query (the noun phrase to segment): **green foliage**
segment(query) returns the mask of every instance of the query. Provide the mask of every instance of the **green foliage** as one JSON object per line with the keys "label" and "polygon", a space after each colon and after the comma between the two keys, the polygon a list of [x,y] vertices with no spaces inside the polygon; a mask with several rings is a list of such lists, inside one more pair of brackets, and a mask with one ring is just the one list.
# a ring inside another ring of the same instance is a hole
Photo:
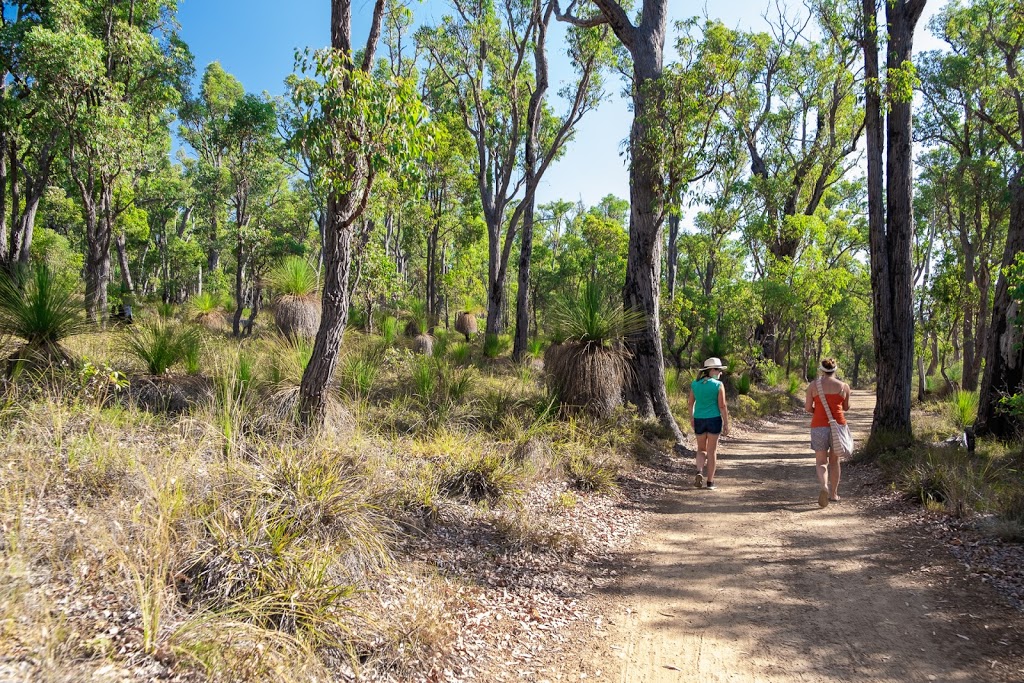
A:
{"label": "green foliage", "polygon": [[589,345],[607,347],[629,335],[643,330],[646,326],[646,317],[639,311],[625,310],[619,301],[609,296],[596,281],[591,280],[587,282],[578,297],[563,297],[554,306],[551,315],[555,330],[555,338],[557,342],[574,341]]}
{"label": "green foliage", "polygon": [[347,392],[350,398],[358,400],[368,397],[373,388],[380,369],[380,362],[378,358],[372,355],[361,355],[351,354],[346,357],[341,369],[341,383],[343,390]]}
{"label": "green foliage", "polygon": [[267,278],[268,285],[279,295],[286,295],[300,297],[308,296],[316,292],[318,285],[318,281],[316,272],[306,259],[300,256],[288,256],[271,270]]}
{"label": "green foliage", "polygon": [[203,315],[216,312],[220,309],[222,303],[222,299],[214,293],[207,291],[193,297],[189,301],[189,305],[194,315]]}
{"label": "green foliage", "polygon": [[952,420],[958,429],[962,430],[974,424],[977,417],[979,402],[979,397],[977,392],[958,390],[951,396],[949,408]]}
{"label": "green foliage", "polygon": [[574,453],[565,461],[565,473],[571,485],[578,490],[588,492],[606,493],[616,488],[618,472],[617,468],[606,462],[600,462],[586,455]]}
{"label": "green foliage", "polygon": [[464,342],[458,342],[452,346],[450,357],[456,363],[462,365],[466,364],[469,360],[471,355],[471,349],[470,345]]}
{"label": "green foliage", "polygon": [[747,395],[750,391],[752,383],[751,377],[749,373],[743,373],[737,381],[736,386],[737,390],[740,395]]}
{"label": "green foliage", "polygon": [[507,353],[511,347],[511,339],[506,335],[486,334],[484,340],[483,351],[484,357],[493,359]]}
{"label": "green foliage", "polygon": [[398,338],[399,332],[399,321],[394,316],[385,316],[381,321],[379,327],[380,334],[383,341],[386,346],[393,346]]}
{"label": "green foliage", "polygon": [[439,490],[448,496],[461,497],[478,502],[495,503],[518,493],[519,489],[516,465],[504,457],[493,453],[464,452],[454,455],[442,464],[439,477]]}
{"label": "green foliage", "polygon": [[791,395],[797,395],[801,389],[802,383],[801,378],[794,376],[790,376],[788,380],[787,391]]}
{"label": "green foliage", "polygon": [[136,326],[123,339],[124,350],[144,363],[149,373],[155,375],[165,374],[174,366],[190,357],[196,358],[200,342],[198,331],[192,327],[157,322],[157,323]]}
{"label": "green foliage", "polygon": [[0,334],[10,335],[22,339],[28,346],[42,349],[55,347],[70,337],[84,331],[85,325],[81,312],[81,304],[77,297],[74,280],[56,273],[47,264],[41,263],[19,272],[13,278],[0,276]]}

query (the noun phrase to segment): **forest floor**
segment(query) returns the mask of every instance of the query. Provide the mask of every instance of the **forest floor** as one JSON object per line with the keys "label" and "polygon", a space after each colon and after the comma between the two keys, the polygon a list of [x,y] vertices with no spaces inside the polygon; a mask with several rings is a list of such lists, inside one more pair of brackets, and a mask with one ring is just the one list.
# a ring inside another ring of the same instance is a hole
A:
{"label": "forest floor", "polygon": [[[819,509],[812,456],[807,447],[806,418],[796,413],[724,441],[715,491],[693,489],[693,464],[678,459],[666,462],[653,480],[635,486],[651,511],[642,539],[612,562],[621,580],[597,590],[590,600],[592,620],[578,624],[566,647],[554,654],[538,680],[667,681],[849,681],[853,682],[970,681],[1019,681],[1024,679],[1024,615],[951,554],[949,540],[899,503],[872,466],[846,466],[840,491],[843,501]],[[849,423],[858,441],[868,434],[874,396],[855,391]]]}

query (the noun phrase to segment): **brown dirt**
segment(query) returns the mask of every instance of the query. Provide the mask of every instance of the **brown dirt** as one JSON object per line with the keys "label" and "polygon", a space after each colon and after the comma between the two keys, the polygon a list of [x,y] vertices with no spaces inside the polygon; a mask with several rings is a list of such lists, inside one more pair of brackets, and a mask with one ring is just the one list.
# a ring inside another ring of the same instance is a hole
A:
{"label": "brown dirt", "polygon": [[[840,492],[845,500],[820,510],[805,416],[794,415],[724,442],[715,492],[692,488],[693,465],[675,461],[671,478],[653,491],[655,506],[647,536],[628,556],[619,557],[622,580],[594,597],[603,616],[576,637],[549,680],[594,680],[627,682],[698,681],[817,682],[1024,681],[1024,619],[989,588],[965,572],[936,537],[885,510],[873,469],[847,466]],[[868,433],[874,396],[855,391],[849,423],[858,441]]]}

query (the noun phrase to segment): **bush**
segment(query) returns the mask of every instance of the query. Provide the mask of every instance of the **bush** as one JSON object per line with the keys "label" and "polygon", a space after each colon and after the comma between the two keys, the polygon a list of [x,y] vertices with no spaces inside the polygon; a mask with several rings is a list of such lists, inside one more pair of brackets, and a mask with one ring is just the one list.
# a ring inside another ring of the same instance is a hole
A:
{"label": "bush", "polygon": [[463,364],[467,363],[470,357],[471,351],[469,344],[462,342],[454,344],[451,350],[451,359],[458,364]]}
{"label": "bush", "polygon": [[802,383],[799,377],[794,376],[790,376],[788,382],[787,391],[790,395],[794,395],[798,394],[801,388]]}
{"label": "bush", "polygon": [[307,297],[316,293],[319,284],[316,272],[306,259],[299,256],[288,256],[269,272],[267,279],[267,283],[274,292],[280,296]]}
{"label": "bush", "polygon": [[952,395],[949,406],[952,420],[958,429],[962,430],[974,424],[977,417],[979,402],[979,398],[977,393],[963,390],[958,390]]}
{"label": "bush", "polygon": [[586,492],[607,493],[615,488],[618,474],[618,469],[606,462],[599,462],[587,456],[579,454],[573,454],[565,462],[565,471],[569,482],[575,489]]}
{"label": "bush", "polygon": [[126,352],[144,363],[149,374],[160,375],[167,373],[172,367],[191,358],[190,369],[198,370],[198,352],[201,341],[198,332],[195,328],[180,326],[161,322],[153,324],[137,326],[123,338],[123,347]]}
{"label": "bush", "polygon": [[368,397],[375,383],[380,367],[378,359],[365,355],[351,355],[346,357],[341,369],[341,383],[344,391],[348,393],[349,397],[356,400],[363,399]]}
{"label": "bush", "polygon": [[485,357],[493,359],[505,354],[511,349],[511,339],[506,335],[487,334],[484,341],[483,352]]}
{"label": "bush", "polygon": [[745,373],[739,377],[736,383],[737,392],[741,395],[746,395],[750,392],[752,381],[749,373]]}
{"label": "bush", "polygon": [[491,453],[482,453],[463,452],[452,457],[442,465],[439,481],[439,489],[446,495],[465,498],[476,502],[485,501],[489,503],[495,503],[518,492],[516,467],[504,457]]}
{"label": "bush", "polygon": [[398,337],[399,329],[399,322],[394,316],[385,316],[380,323],[380,334],[386,346],[393,346]]}
{"label": "bush", "polygon": [[0,333],[16,337],[24,341],[26,350],[48,354],[56,352],[61,356],[60,343],[68,338],[84,331],[86,327],[82,314],[82,306],[75,293],[75,283],[71,278],[63,277],[52,271],[48,265],[40,264],[19,272],[12,278],[0,277]]}

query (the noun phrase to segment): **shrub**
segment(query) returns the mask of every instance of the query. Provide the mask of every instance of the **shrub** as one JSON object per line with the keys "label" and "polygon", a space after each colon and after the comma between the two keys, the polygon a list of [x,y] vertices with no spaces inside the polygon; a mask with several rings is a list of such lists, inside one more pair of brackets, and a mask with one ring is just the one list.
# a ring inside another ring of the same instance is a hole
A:
{"label": "shrub", "polygon": [[549,388],[558,395],[563,405],[570,408],[586,410],[600,417],[607,418],[621,402],[623,388],[629,375],[629,355],[622,342],[626,336],[646,329],[646,318],[641,312],[624,310],[618,300],[605,295],[595,281],[588,281],[579,297],[563,298],[556,302],[552,316],[556,331],[556,338],[564,341],[549,347],[545,353],[544,362],[548,374]]}
{"label": "shrub", "polygon": [[156,309],[159,317],[165,319],[170,319],[174,317],[176,310],[175,304],[162,302],[157,304]]}
{"label": "shrub", "polygon": [[788,381],[787,392],[791,395],[796,395],[800,390],[802,383],[799,377],[794,376],[790,376]]}
{"label": "shrub", "polygon": [[460,342],[453,345],[451,352],[451,359],[458,364],[465,364],[470,359],[471,349],[468,343]]}
{"label": "shrub", "polygon": [[415,395],[425,402],[429,401],[433,395],[436,384],[436,377],[433,363],[429,358],[423,357],[413,362],[412,367],[412,387]]}
{"label": "shrub", "polygon": [[379,361],[367,355],[352,355],[346,357],[341,369],[341,382],[343,389],[353,399],[358,400],[368,397],[374,385],[380,366]]}
{"label": "shrub", "polygon": [[952,395],[949,406],[952,419],[958,429],[962,430],[974,424],[977,417],[979,402],[979,398],[977,393],[963,390],[958,390]]}
{"label": "shrub", "polygon": [[483,352],[485,357],[493,359],[508,352],[511,347],[511,339],[506,335],[487,334],[484,341]]}
{"label": "shrub", "polygon": [[425,302],[417,300],[412,302],[405,328],[405,334],[409,337],[416,337],[426,333],[429,329],[429,317],[427,313],[427,307]]}
{"label": "shrub", "polygon": [[86,330],[86,324],[81,314],[82,306],[75,293],[75,283],[71,278],[61,277],[43,263],[19,272],[12,278],[0,277],[0,333],[16,337],[24,341],[23,351],[48,357],[55,355],[61,358],[67,357],[60,346],[61,342]]}
{"label": "shrub", "polygon": [[212,331],[222,331],[226,329],[227,324],[223,314],[220,309],[222,298],[210,292],[205,292],[192,298],[189,302],[192,320]]}
{"label": "shrub", "polygon": [[321,307],[316,295],[318,280],[315,270],[304,258],[297,256],[288,256],[268,274],[267,282],[277,295],[274,311],[275,326],[288,338],[314,338],[320,326]]}
{"label": "shrub", "polygon": [[740,395],[745,395],[749,394],[752,383],[751,377],[749,373],[745,373],[738,378],[736,385],[737,390]]}
{"label": "shrub", "polygon": [[579,454],[572,454],[565,462],[565,473],[571,485],[578,490],[586,492],[607,493],[615,488],[618,474],[617,468],[606,462],[599,462],[585,455]]}
{"label": "shrub", "polygon": [[167,373],[172,367],[190,357],[194,361],[189,365],[198,370],[198,351],[200,344],[199,332],[194,328],[160,322],[154,324],[137,326],[123,338],[124,350],[144,363],[149,374],[160,375]]}
{"label": "shrub", "polygon": [[543,356],[545,345],[542,339],[537,338],[529,340],[527,347],[527,351],[530,356],[534,358],[539,358]]}
{"label": "shrub", "polygon": [[393,346],[398,337],[399,323],[395,317],[391,316],[386,316],[381,320],[380,327],[380,334],[386,346]]}
{"label": "shrub", "polygon": [[439,481],[439,489],[448,496],[467,498],[472,501],[494,503],[518,492],[516,471],[516,467],[504,457],[491,453],[464,452],[453,456],[442,465]]}

